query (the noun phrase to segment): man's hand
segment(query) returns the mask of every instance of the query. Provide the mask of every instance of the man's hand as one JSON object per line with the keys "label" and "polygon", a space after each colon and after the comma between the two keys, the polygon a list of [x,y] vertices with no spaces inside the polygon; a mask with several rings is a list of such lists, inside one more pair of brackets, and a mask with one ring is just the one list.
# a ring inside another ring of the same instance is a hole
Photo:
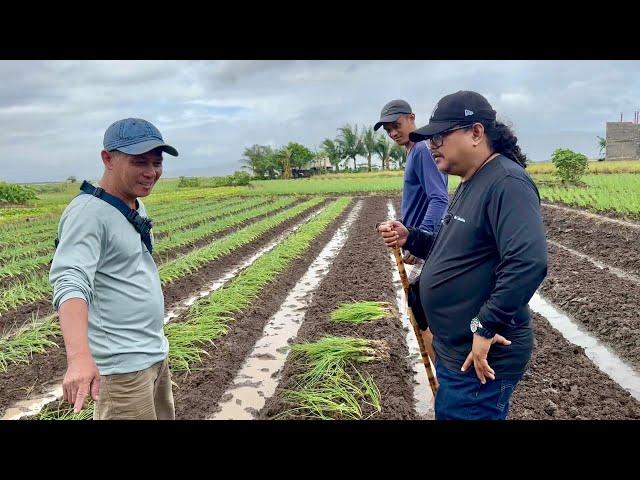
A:
{"label": "man's hand", "polygon": [[512,342],[497,333],[491,340],[474,333],[473,338],[472,351],[470,352],[462,366],[461,370],[464,371],[473,363],[478,378],[483,385],[487,382],[485,376],[495,381],[495,373],[488,363],[487,358],[491,346],[495,343],[499,343],[503,345],[510,345]]}
{"label": "man's hand", "polygon": [[386,246],[390,248],[405,246],[409,234],[408,230],[399,221],[393,220],[391,221],[383,222],[378,225],[378,231],[384,241]]}
{"label": "man's hand", "polygon": [[86,352],[73,357],[68,358],[68,367],[63,380],[63,399],[74,406],[74,412],[79,413],[85,406],[85,400],[90,392],[94,401],[98,399],[100,383],[100,375],[95,363],[90,353]]}
{"label": "man's hand", "polygon": [[405,251],[402,259],[405,264],[412,265],[416,264],[418,260],[418,257],[416,257],[409,252],[410,251]]}

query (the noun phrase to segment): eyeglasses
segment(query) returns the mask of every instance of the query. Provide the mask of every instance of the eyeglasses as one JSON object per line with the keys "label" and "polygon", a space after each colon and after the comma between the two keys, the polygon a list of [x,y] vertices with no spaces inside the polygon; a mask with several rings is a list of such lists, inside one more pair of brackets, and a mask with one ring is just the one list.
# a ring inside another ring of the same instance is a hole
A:
{"label": "eyeglasses", "polygon": [[473,125],[470,124],[461,126],[455,127],[436,134],[429,138],[430,148],[438,148],[442,146],[445,137],[452,132],[460,129],[469,128]]}

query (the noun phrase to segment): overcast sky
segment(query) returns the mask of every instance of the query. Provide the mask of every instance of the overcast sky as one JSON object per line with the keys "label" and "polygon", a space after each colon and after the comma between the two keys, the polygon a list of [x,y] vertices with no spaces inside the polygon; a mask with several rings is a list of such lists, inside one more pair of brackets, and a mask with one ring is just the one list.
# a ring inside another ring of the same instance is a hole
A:
{"label": "overcast sky", "polygon": [[264,61],[0,61],[0,180],[23,182],[63,180],[70,175],[94,180],[103,172],[100,156],[104,131],[113,121],[127,117],[146,118],[158,127],[166,140],[181,152],[177,159],[165,154],[165,176],[190,175],[224,175],[240,169],[243,149],[256,143],[280,146],[293,140],[315,150],[325,137],[335,138],[337,128],[345,124],[371,125],[377,121],[382,105],[393,98],[404,98],[414,107],[418,127],[425,124],[438,98],[461,89],[474,90],[486,96],[498,113],[498,118],[512,124],[524,152],[533,160],[547,160],[555,148],[571,148],[595,159],[598,153],[596,135],[604,136],[606,121],[619,121],[621,111],[626,121],[633,121],[633,112],[640,109],[640,61]]}

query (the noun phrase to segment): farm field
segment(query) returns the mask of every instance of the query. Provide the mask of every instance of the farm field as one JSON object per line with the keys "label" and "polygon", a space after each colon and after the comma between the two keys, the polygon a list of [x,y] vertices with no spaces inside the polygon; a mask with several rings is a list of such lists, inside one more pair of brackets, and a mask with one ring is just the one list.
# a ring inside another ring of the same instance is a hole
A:
{"label": "farm field", "polygon": [[[403,315],[401,286],[394,280],[395,264],[372,226],[400,211],[401,171],[374,174],[327,175],[309,179],[261,181],[247,187],[177,188],[174,180],[163,181],[144,203],[154,222],[155,254],[165,297],[165,332],[169,340],[177,419],[431,419],[425,373]],[[549,274],[531,303],[536,340],[531,366],[514,393],[509,419],[640,419],[640,246],[637,241],[640,230],[640,186],[634,164],[622,165],[612,174],[595,162],[580,189],[550,185],[550,175],[541,165],[530,168],[540,187],[549,251]],[[78,189],[76,184],[40,194],[40,199],[24,208],[2,208],[0,219],[0,419],[89,419],[91,408],[76,416],[59,400],[66,361],[60,331],[51,304],[48,273],[59,214]]]}

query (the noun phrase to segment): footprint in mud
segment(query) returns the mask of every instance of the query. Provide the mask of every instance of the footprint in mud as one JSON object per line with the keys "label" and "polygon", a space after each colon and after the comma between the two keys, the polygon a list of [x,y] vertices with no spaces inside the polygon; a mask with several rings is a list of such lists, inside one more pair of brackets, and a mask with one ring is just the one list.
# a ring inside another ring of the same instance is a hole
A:
{"label": "footprint in mud", "polygon": [[277,358],[273,355],[268,353],[263,353],[261,354],[257,354],[252,357],[265,360],[274,360]]}
{"label": "footprint in mud", "polygon": [[223,395],[220,400],[220,403],[228,402],[229,401],[233,398],[233,394],[229,393],[227,393]]}
{"label": "footprint in mud", "polygon": [[269,372],[269,368],[261,368],[260,371],[263,372]]}
{"label": "footprint in mud", "polygon": [[234,386],[235,388],[246,387],[256,388],[262,385],[262,381],[255,381],[245,380],[247,381],[235,383]]}
{"label": "footprint in mud", "polygon": [[242,405],[242,400],[240,399],[236,399],[235,402],[238,405]]}

